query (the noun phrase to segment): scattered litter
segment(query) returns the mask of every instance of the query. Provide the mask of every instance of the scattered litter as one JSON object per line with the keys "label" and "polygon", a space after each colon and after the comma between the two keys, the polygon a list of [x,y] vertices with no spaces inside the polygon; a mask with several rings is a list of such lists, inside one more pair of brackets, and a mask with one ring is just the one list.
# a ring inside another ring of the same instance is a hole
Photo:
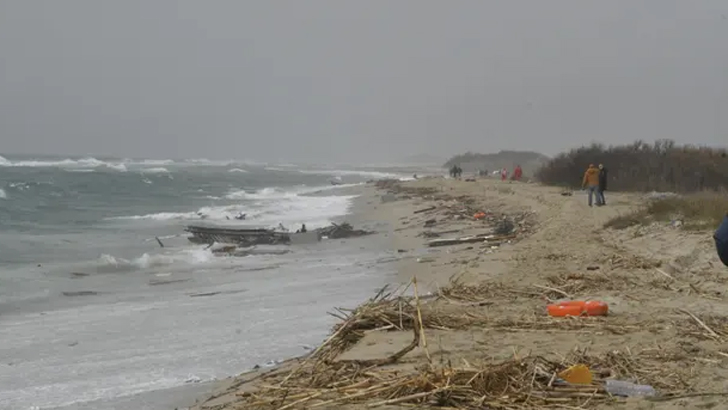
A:
{"label": "scattered litter", "polygon": [[625,381],[610,379],[605,381],[605,390],[609,393],[615,396],[628,397],[653,397],[657,395],[656,389],[649,385],[641,385]]}
{"label": "scattered litter", "polygon": [[593,380],[592,373],[586,365],[581,364],[577,364],[570,367],[563,371],[557,374],[559,377],[565,381],[572,384],[578,384],[587,385],[591,384]]}

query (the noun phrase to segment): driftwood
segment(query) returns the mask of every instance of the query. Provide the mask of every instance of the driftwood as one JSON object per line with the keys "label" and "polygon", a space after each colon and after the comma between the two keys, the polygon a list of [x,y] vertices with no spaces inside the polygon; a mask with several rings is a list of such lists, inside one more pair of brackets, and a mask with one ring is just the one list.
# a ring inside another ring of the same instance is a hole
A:
{"label": "driftwood", "polygon": [[331,239],[339,239],[346,238],[363,236],[372,234],[375,232],[363,230],[357,230],[353,228],[350,224],[346,223],[340,224],[341,225],[332,223],[330,227],[320,228],[316,230],[321,236],[325,236]]}
{"label": "driftwood", "polygon": [[438,239],[427,242],[427,247],[433,247],[453,245],[461,244],[476,243],[483,243],[483,242],[491,244],[505,240],[514,238],[516,236],[510,235],[506,235],[498,236],[491,234],[485,234],[468,237]]}
{"label": "driftwood", "polygon": [[432,206],[427,208],[416,210],[412,213],[414,214],[417,214],[434,210],[438,207],[435,206]]}

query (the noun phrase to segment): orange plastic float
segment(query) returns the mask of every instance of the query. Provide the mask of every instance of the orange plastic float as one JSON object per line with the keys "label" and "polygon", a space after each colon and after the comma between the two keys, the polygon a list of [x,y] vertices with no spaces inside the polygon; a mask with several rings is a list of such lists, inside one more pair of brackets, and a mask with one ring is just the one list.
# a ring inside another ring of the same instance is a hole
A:
{"label": "orange plastic float", "polygon": [[608,306],[606,303],[599,301],[565,301],[557,304],[548,305],[547,310],[549,315],[554,317],[577,316],[606,316],[608,312]]}
{"label": "orange plastic float", "polygon": [[483,218],[486,217],[486,213],[485,213],[481,211],[474,214],[474,219],[478,220]]}

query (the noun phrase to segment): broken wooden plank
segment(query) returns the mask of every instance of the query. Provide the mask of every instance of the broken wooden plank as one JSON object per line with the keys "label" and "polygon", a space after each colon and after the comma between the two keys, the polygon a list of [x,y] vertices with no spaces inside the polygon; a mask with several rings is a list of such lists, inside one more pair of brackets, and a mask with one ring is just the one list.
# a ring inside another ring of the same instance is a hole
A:
{"label": "broken wooden plank", "polygon": [[435,206],[432,206],[427,208],[416,210],[412,213],[414,214],[417,214],[434,210],[438,207]]}

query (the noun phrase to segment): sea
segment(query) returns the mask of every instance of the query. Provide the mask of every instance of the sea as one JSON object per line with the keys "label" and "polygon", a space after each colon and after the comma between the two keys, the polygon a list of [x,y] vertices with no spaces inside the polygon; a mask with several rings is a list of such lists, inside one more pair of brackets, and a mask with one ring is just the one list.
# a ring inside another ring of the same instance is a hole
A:
{"label": "sea", "polygon": [[[24,410],[37,409],[90,410],[107,409],[168,410],[185,407],[211,387],[210,383],[259,366],[273,366],[279,360],[302,355],[325,338],[335,320],[326,313],[336,307],[354,307],[394,278],[391,250],[371,237],[287,247],[290,253],[253,255],[245,257],[215,256],[207,246],[191,244],[183,230],[186,224],[211,223],[296,229],[304,222],[310,230],[346,218],[355,199],[353,187],[378,178],[406,178],[406,175],[369,169],[352,169],[196,159],[182,160],[22,157],[0,156],[0,409]],[[371,221],[370,229],[388,229]],[[234,219],[243,212],[246,220]]]}

